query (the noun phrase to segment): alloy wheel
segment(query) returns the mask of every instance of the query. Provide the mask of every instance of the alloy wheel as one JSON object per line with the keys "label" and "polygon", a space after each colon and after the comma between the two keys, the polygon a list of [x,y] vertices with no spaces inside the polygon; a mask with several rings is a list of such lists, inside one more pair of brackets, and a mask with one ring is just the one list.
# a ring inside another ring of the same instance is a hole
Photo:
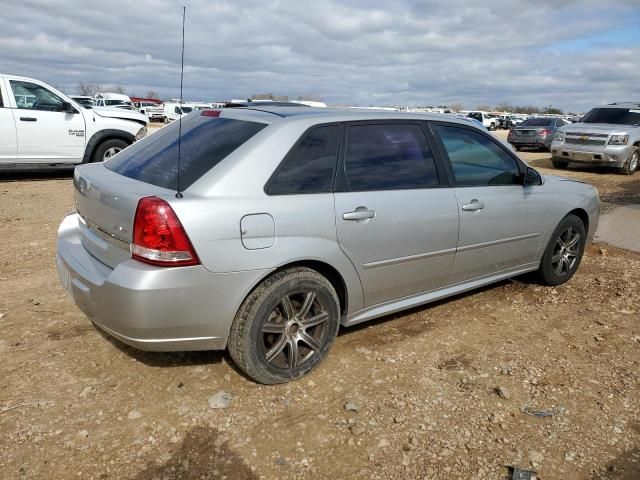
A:
{"label": "alloy wheel", "polygon": [[277,368],[284,369],[295,369],[307,362],[322,349],[329,315],[328,311],[321,303],[315,292],[310,290],[302,290],[284,295],[271,312],[261,328],[263,347],[263,353],[267,362]]}
{"label": "alloy wheel", "polygon": [[636,149],[632,155],[629,161],[629,170],[632,172],[636,170],[638,166],[639,157],[639,153]]}
{"label": "alloy wheel", "polygon": [[555,243],[551,262],[553,270],[556,276],[563,276],[569,273],[573,268],[578,260],[579,256],[581,234],[572,227],[570,227],[559,235]]}
{"label": "alloy wheel", "polygon": [[106,150],[103,156],[103,160],[105,161],[112,157],[118,153],[123,149],[119,147],[111,147]]}

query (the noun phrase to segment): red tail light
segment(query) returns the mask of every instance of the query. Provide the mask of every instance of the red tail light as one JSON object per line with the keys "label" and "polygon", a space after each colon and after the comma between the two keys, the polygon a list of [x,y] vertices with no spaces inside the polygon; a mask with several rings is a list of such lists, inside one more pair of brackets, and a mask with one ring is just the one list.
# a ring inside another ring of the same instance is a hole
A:
{"label": "red tail light", "polygon": [[183,266],[196,265],[200,263],[193,247],[185,231],[175,213],[167,202],[157,197],[145,197],[139,201],[135,215],[133,230],[133,241],[131,245],[132,258],[148,264],[160,266]]}
{"label": "red tail light", "polygon": [[553,133],[549,130],[547,129],[543,129],[539,131],[539,135],[544,136],[546,136],[551,134]]}

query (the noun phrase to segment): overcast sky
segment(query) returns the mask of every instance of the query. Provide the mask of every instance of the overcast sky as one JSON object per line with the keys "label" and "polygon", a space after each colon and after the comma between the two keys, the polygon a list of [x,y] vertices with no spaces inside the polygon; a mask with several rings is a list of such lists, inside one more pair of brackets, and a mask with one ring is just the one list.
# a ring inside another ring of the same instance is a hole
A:
{"label": "overcast sky", "polygon": [[293,97],[306,94],[320,96],[329,104],[376,105],[432,105],[459,102],[472,109],[479,104],[515,103],[519,105],[556,106],[566,110],[585,111],[594,105],[619,100],[640,100],[640,0],[593,1],[521,0],[297,0],[196,0],[181,2],[154,0],[65,0],[0,0],[0,72],[36,77],[73,94],[79,81],[123,85],[129,93],[142,95],[153,88],[164,98],[179,97],[181,6],[187,5],[185,68],[185,98],[193,100],[244,98],[253,94],[269,92]]}

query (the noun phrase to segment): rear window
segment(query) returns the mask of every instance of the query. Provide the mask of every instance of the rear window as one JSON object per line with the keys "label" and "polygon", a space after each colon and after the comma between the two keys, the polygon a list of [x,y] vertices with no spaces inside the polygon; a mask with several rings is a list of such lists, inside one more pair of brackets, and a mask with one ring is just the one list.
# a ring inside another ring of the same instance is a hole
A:
{"label": "rear window", "polygon": [[[199,112],[182,118],[181,166],[180,171],[180,188],[184,190],[267,125],[261,123],[207,116]],[[128,147],[112,159],[105,162],[105,166],[116,173],[147,183],[170,189],[177,189],[178,171],[178,140],[179,122],[176,121],[154,133],[148,137]]]}
{"label": "rear window", "polygon": [[529,119],[522,122],[520,126],[537,127],[544,127],[552,125],[552,124],[555,120],[556,119],[539,118],[535,118],[533,119]]}

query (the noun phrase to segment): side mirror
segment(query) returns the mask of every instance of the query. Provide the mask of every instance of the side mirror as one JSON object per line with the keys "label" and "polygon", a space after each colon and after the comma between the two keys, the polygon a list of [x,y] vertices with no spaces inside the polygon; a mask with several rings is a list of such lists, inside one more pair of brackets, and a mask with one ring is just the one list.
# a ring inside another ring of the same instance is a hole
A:
{"label": "side mirror", "polygon": [[523,183],[525,187],[530,186],[539,186],[543,184],[543,179],[540,173],[531,167],[527,167],[525,172],[524,179]]}
{"label": "side mirror", "polygon": [[76,111],[74,107],[68,102],[64,101],[61,103],[60,110],[61,112],[70,113],[76,113]]}

